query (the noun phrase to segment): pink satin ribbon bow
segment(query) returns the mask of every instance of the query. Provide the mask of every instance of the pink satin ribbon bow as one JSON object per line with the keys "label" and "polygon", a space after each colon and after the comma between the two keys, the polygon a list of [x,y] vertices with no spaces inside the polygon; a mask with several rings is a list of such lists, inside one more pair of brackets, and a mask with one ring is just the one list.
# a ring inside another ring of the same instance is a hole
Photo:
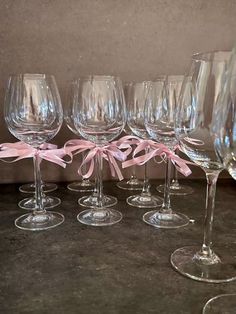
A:
{"label": "pink satin ribbon bow", "polygon": [[[66,154],[64,148],[58,149],[56,145],[52,144],[45,143],[40,146],[40,149],[33,148],[32,146],[23,142],[19,141],[20,142],[10,143],[6,143],[0,144],[0,157],[2,161],[11,163],[26,158],[31,158],[38,154],[40,158],[54,163],[59,165],[63,167],[64,169],[66,166],[66,162],[62,159]],[[16,158],[10,161],[5,160],[5,158],[13,158],[11,157]]]}
{"label": "pink satin ribbon bow", "polygon": [[[145,164],[148,161],[154,157],[159,156],[162,160],[160,161],[164,161],[166,158],[170,158],[170,159],[178,171],[182,173],[185,177],[191,174],[191,171],[187,164],[193,164],[181,158],[173,152],[166,146],[164,144],[155,142],[151,140],[141,140],[141,138],[135,149],[133,153],[133,158],[130,160],[123,162],[122,165],[123,168],[129,167],[136,164],[141,165]],[[141,156],[135,157],[141,152],[145,150],[145,154]]]}
{"label": "pink satin ribbon bow", "polygon": [[[124,178],[119,167],[116,160],[123,162],[126,160],[127,156],[131,153],[132,149],[130,145],[121,139],[110,143],[101,147],[92,142],[84,140],[80,140],[74,139],[76,140],[70,140],[66,142],[64,147],[66,152],[70,156],[72,161],[73,155],[78,154],[82,152],[86,152],[87,154],[83,160],[78,170],[79,175],[80,175],[84,178],[89,178],[92,174],[94,170],[95,163],[94,158],[99,154],[104,159],[108,162],[110,168],[111,174],[114,177],[116,174],[120,181]],[[85,164],[88,164],[88,171],[84,174],[82,169]]]}

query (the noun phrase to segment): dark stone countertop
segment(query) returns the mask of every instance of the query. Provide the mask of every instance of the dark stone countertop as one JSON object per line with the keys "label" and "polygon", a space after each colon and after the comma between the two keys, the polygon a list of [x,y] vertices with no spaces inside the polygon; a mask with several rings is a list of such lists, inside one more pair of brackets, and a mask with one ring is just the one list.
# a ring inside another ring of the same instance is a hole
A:
{"label": "dark stone countertop", "polygon": [[[181,229],[167,230],[156,229],[142,222],[142,216],[147,210],[134,208],[126,205],[125,198],[132,193],[119,190],[114,183],[109,182],[105,183],[105,192],[117,196],[120,201],[115,207],[123,213],[124,219],[119,223],[113,226],[100,228],[83,226],[75,218],[81,209],[77,203],[77,199],[81,195],[66,189],[66,184],[60,184],[59,189],[52,194],[58,196],[62,199],[62,204],[55,209],[65,215],[66,220],[61,226],[47,231],[35,232],[23,231],[14,227],[14,220],[24,212],[17,207],[17,202],[26,196],[18,191],[18,185],[2,185],[0,201],[0,313],[8,314],[19,313],[71,314],[75,313],[84,314],[147,314],[155,313],[200,314],[204,303],[210,298],[218,294],[236,292],[236,281],[224,284],[210,284],[194,281],[184,277],[172,269],[169,259],[172,252],[176,249],[185,245],[201,244],[202,238],[202,225],[204,212],[206,181],[189,181],[185,180],[196,190],[193,195],[182,197],[172,197],[173,207],[195,219],[195,223]],[[220,180],[218,184],[214,230],[214,242],[218,244],[236,243],[236,193],[236,183],[232,180]]]}

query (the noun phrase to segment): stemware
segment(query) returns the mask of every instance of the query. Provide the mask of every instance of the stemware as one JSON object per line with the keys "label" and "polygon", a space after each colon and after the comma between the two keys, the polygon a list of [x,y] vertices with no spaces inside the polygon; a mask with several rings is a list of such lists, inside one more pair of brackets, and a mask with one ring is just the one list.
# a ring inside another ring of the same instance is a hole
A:
{"label": "stemware", "polygon": [[[183,75],[171,75],[167,77],[167,79],[166,86],[168,98],[168,102],[173,104],[176,108],[178,105],[178,101],[180,92],[184,77]],[[171,181],[170,188],[170,194],[177,195],[186,195],[191,194],[193,193],[193,189],[189,186],[185,184],[180,183],[178,179],[178,172],[175,167],[171,167],[173,168],[173,177]],[[157,192],[164,193],[165,185],[158,185],[156,188]],[[178,153],[178,149],[176,149],[175,153]]]}
{"label": "stemware", "polygon": [[[75,134],[78,135],[78,131],[76,129],[74,125],[72,114],[73,104],[75,100],[74,98],[76,94],[75,93],[75,89],[76,87],[73,81],[70,86],[68,98],[68,103],[66,107],[64,109],[64,119],[69,130]],[[76,181],[71,183],[67,185],[67,188],[72,191],[79,192],[90,192],[94,191],[94,184],[88,179],[82,178],[82,181]],[[84,158],[84,154],[82,152],[82,159]]]}
{"label": "stemware", "polygon": [[219,174],[222,170],[223,166],[214,149],[215,137],[213,130],[214,119],[214,115],[218,107],[223,105],[221,101],[221,93],[225,80],[225,76],[230,53],[223,51],[215,51],[217,52],[201,53],[197,54],[192,57],[192,64],[189,75],[184,82],[180,97],[180,104],[177,116],[176,127],[176,132],[181,148],[188,157],[205,171],[207,182],[206,205],[206,212],[204,226],[204,237],[202,247],[194,246],[184,247],[176,250],[171,256],[171,262],[173,267],[182,274],[193,279],[205,282],[211,282],[216,283],[232,281],[236,279],[236,262],[233,257],[235,253],[233,247],[229,244],[213,249],[212,239],[213,219],[215,200],[216,185]]}
{"label": "stemware", "polygon": [[[148,139],[149,137],[144,125],[144,113],[145,101],[146,97],[150,84],[147,80],[143,82],[130,82],[127,88],[127,122],[128,126],[133,133],[135,135],[143,139]],[[136,195],[132,195],[127,198],[127,203],[132,206],[142,208],[154,208],[162,205],[162,199],[158,196],[153,196],[150,191],[150,185],[149,180],[147,174],[147,163],[145,163],[144,168],[144,177],[143,186],[141,194]]]}
{"label": "stemware", "polygon": [[[168,100],[168,96],[166,86],[166,82],[167,78],[163,79],[157,80],[150,85],[149,91],[146,99],[145,112],[145,126],[148,133],[155,141],[164,143],[170,150],[173,150],[177,143],[174,131],[174,123],[176,108],[176,101],[170,102]],[[185,226],[189,223],[189,218],[183,214],[175,212],[171,209],[170,194],[171,168],[172,167],[170,158],[167,158],[166,165],[165,187],[164,192],[164,199],[160,210],[155,210],[145,213],[143,217],[144,222],[158,228],[179,228]]]}
{"label": "stemware", "polygon": [[[64,116],[66,123],[68,127],[72,132],[78,136],[81,136],[78,129],[74,126],[73,108],[74,104],[78,101],[78,82],[76,81],[72,81],[69,87],[68,104],[64,111]],[[93,185],[94,188],[91,187],[85,188],[88,193],[90,189],[94,192],[90,195],[87,195],[79,198],[78,202],[81,206],[86,207],[96,207],[98,200],[98,188],[97,171],[95,171],[95,185]],[[101,196],[101,201],[104,207],[108,207],[113,206],[117,204],[117,198],[113,196],[108,195],[104,195],[103,190]],[[82,188],[80,186],[78,189],[78,185],[81,186],[81,184],[87,186],[92,184],[88,179],[83,179],[81,183],[73,183],[67,187],[71,190],[79,189],[80,193]],[[82,152],[82,158],[85,156]]]}
{"label": "stemware", "polygon": [[[42,191],[45,193],[51,192],[57,190],[58,188],[57,184],[49,182],[41,182],[42,187]],[[19,187],[19,191],[23,193],[35,193],[35,187],[34,183],[26,183],[28,184],[24,184]]]}
{"label": "stemware", "polygon": [[32,213],[21,216],[15,220],[15,225],[21,229],[34,231],[47,229],[55,227],[64,221],[64,216],[56,212],[46,212],[42,198],[40,164],[41,160],[39,154],[40,145],[50,140],[56,135],[60,128],[62,123],[63,115],[60,97],[54,77],[46,74],[18,74],[10,77],[5,99],[4,114],[6,123],[10,132],[18,139],[34,147],[37,151],[33,158],[34,162],[35,192],[36,207]]}
{"label": "stemware", "polygon": [[[236,126],[236,48],[234,48],[230,60],[226,75],[226,80],[214,112],[212,127],[212,133],[214,137],[214,144],[217,155],[227,171],[228,170],[232,177],[236,180],[236,138],[235,134]],[[236,311],[236,293],[224,294],[218,295],[208,300],[203,309],[203,314],[225,313],[234,314]]]}
{"label": "stemware", "polygon": [[[77,88],[76,100],[73,105],[73,119],[75,127],[82,137],[95,143],[97,147],[103,147],[116,138],[122,131],[124,127],[126,118],[125,105],[122,85],[120,80],[118,78],[111,76],[89,76],[75,81]],[[88,225],[99,226],[111,225],[118,222],[122,219],[122,215],[119,211],[103,206],[103,187],[102,176],[103,162],[102,153],[99,149],[96,155],[97,181],[97,202],[95,207],[83,211],[76,217],[80,222]]]}
{"label": "stemware", "polygon": [[222,294],[214,297],[209,300],[208,300],[203,309],[202,314],[235,314],[236,310],[236,294]]}

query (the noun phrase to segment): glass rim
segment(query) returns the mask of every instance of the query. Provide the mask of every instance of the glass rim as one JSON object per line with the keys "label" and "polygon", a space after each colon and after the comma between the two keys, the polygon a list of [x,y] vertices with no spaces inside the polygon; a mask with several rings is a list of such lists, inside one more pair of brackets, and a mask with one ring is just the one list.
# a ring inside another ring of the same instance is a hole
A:
{"label": "glass rim", "polygon": [[55,79],[55,76],[53,74],[45,73],[12,73],[14,74],[10,74],[8,77],[9,79],[13,78],[26,77],[24,76],[40,77],[46,78],[49,77]]}
{"label": "glass rim", "polygon": [[121,80],[120,76],[110,75],[86,75],[82,76],[76,77],[72,79],[72,82],[84,80],[90,80],[95,79],[99,81],[99,80],[104,81],[108,81],[112,79],[117,79]]}
{"label": "glass rim", "polygon": [[[210,51],[194,53],[191,58],[193,59],[191,60],[198,62],[198,61],[205,62],[224,62],[229,60],[231,53],[231,51],[229,50],[212,50],[214,51]],[[226,58],[212,58],[218,54],[226,54],[229,56]]]}

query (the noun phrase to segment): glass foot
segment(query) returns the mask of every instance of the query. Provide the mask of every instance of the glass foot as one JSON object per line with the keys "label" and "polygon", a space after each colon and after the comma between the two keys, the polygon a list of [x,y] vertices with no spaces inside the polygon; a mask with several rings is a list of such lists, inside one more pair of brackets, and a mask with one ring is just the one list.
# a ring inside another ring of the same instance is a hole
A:
{"label": "glass foot", "polygon": [[89,180],[81,180],[83,181],[74,182],[67,185],[67,188],[72,191],[79,192],[85,192],[83,193],[89,192],[93,192],[94,190],[94,184]]}
{"label": "glass foot", "polygon": [[132,206],[142,208],[154,208],[162,205],[163,201],[163,199],[158,196],[151,196],[153,195],[147,196],[141,194],[139,195],[133,195],[127,198],[127,203]]}
{"label": "glass foot", "polygon": [[143,183],[142,181],[137,179],[138,178],[132,178],[128,180],[124,180],[122,181],[117,183],[117,187],[121,189],[134,191],[137,190],[142,190],[143,188]]}
{"label": "glass foot", "polygon": [[80,222],[87,225],[94,226],[107,226],[112,225],[117,223],[122,219],[122,215],[119,211],[112,209],[104,208],[100,208],[102,209],[89,209],[85,210],[78,214],[77,218],[79,222]]}
{"label": "glass foot", "polygon": [[235,314],[236,312],[236,294],[222,294],[214,297],[209,300],[208,301],[204,306],[202,314]]}
{"label": "glass foot", "polygon": [[[79,205],[83,206],[84,207],[96,207],[98,203],[98,198],[96,194],[91,194],[93,195],[85,196],[83,197],[78,200]],[[112,196],[107,195],[103,195],[103,199],[102,204],[103,207],[109,207],[113,206],[117,204],[117,198]]]}
{"label": "glass foot", "polygon": [[[19,189],[20,192],[25,193],[35,193],[35,187],[34,183],[28,183],[30,184],[25,184],[20,186]],[[42,187],[42,191],[45,193],[54,191],[59,188],[58,187],[57,184],[53,183],[49,183],[43,182]]]}
{"label": "glass foot", "polygon": [[[32,210],[36,209],[36,201],[35,197],[30,197],[32,198],[26,198],[20,201],[18,204],[19,207],[26,210]],[[43,204],[44,208],[52,208],[58,206],[61,202],[61,200],[59,198],[55,197],[44,196],[43,199]]]}
{"label": "glass foot", "polygon": [[173,211],[169,214],[165,214],[160,211],[153,210],[155,211],[146,212],[143,216],[143,221],[148,224],[157,228],[161,228],[170,229],[178,228],[186,226],[189,224],[189,218],[186,216],[182,214],[174,212]]}
{"label": "glass foot", "polygon": [[[229,246],[226,246],[227,252],[224,256],[218,256],[215,254],[213,255],[215,263],[211,264],[209,263],[207,264],[203,259],[203,263],[196,258],[200,249],[199,247],[195,246],[190,246],[177,249],[171,256],[171,264],[179,273],[192,279],[204,282],[217,283],[227,282],[232,281],[236,279],[236,260],[232,257],[236,254],[232,248],[232,255],[227,255],[230,254],[230,250]],[[218,252],[225,252],[225,248],[221,248]]]}
{"label": "glass foot", "polygon": [[[170,186],[170,194],[173,195],[186,195],[193,194],[194,191],[190,186],[186,185],[172,183]],[[156,190],[161,193],[164,193],[165,185],[160,185],[156,187]]]}
{"label": "glass foot", "polygon": [[37,231],[44,230],[56,227],[64,222],[64,217],[62,214],[55,212],[49,212],[43,211],[45,212],[38,213],[34,213],[26,214],[21,216],[15,220],[15,226],[19,228],[24,230]]}

